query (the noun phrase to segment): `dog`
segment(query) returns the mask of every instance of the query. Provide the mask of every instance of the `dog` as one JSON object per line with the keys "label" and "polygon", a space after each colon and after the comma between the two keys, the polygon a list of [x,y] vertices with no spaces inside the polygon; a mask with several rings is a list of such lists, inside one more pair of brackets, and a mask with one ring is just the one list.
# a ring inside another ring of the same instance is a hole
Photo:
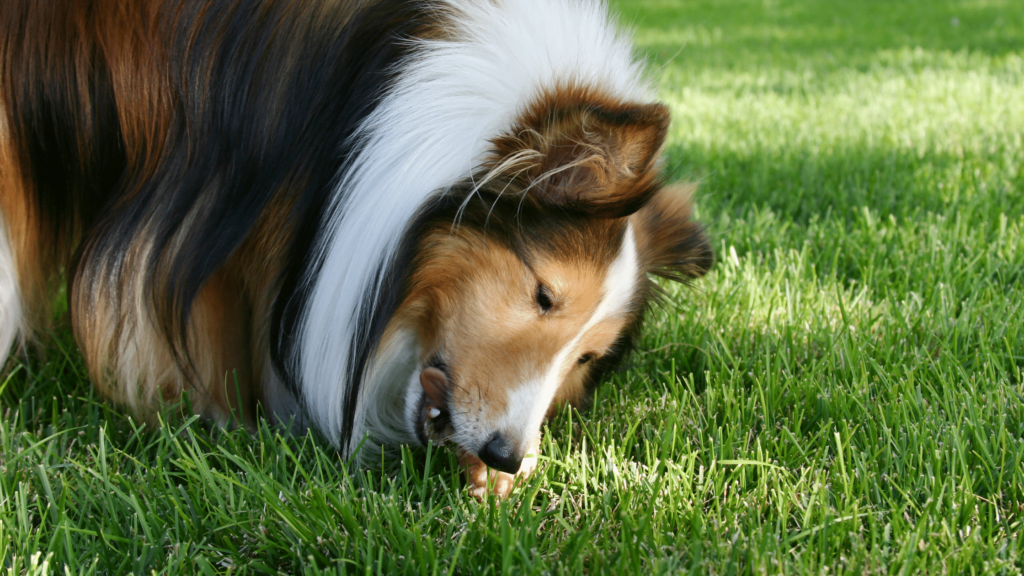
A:
{"label": "dog", "polygon": [[0,7],[0,348],[4,353],[41,340],[49,328],[58,284],[66,281],[70,323],[96,389],[144,419],[188,395],[192,409],[216,422],[254,424],[257,413],[298,430],[313,428],[348,459],[383,445],[451,442],[458,449],[472,495],[506,495],[516,480],[534,470],[543,420],[564,403],[585,406],[595,386],[627,353],[658,290],[652,275],[683,282],[704,275],[714,260],[706,234],[692,216],[690,189],[663,185],[659,160],[670,122],[668,107],[655,102],[641,62],[598,0],[6,0]]}

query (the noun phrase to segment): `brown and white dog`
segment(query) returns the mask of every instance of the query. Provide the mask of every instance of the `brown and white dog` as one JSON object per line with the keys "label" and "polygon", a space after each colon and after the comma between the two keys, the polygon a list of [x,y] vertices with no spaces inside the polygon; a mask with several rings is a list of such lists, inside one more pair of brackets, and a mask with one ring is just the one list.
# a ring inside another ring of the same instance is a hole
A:
{"label": "brown and white dog", "polygon": [[626,354],[655,290],[649,274],[682,280],[704,275],[713,258],[702,228],[692,221],[688,192],[661,187],[658,157],[670,122],[666,107],[653,101],[640,64],[610,21],[603,3],[584,0],[4,0],[0,5],[0,355],[46,330],[58,282],[66,279],[72,327],[97,389],[144,417],[188,393],[195,410],[215,420],[253,419],[258,407],[276,421],[315,429],[349,457],[362,445],[451,441],[463,454],[473,494],[508,492],[514,474],[531,470],[543,420],[560,403],[584,404],[596,382]]}

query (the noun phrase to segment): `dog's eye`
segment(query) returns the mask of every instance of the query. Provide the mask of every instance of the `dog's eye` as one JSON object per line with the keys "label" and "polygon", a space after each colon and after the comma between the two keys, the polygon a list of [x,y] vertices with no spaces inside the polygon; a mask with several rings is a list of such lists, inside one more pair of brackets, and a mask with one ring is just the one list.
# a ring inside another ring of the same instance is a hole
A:
{"label": "dog's eye", "polygon": [[550,293],[546,286],[542,284],[538,284],[535,296],[536,303],[540,308],[542,313],[548,312],[553,306]]}
{"label": "dog's eye", "polygon": [[594,357],[594,355],[589,353],[581,356],[577,361],[577,365],[582,365],[587,363],[591,361]]}

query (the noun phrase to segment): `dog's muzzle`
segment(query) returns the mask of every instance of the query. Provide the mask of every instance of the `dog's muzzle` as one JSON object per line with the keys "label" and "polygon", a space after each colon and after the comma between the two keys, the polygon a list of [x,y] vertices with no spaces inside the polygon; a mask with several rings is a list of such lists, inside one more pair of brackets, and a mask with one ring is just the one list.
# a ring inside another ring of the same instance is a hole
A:
{"label": "dog's muzzle", "polygon": [[520,469],[523,459],[523,455],[517,452],[509,442],[500,433],[496,432],[492,436],[480,451],[478,456],[481,461],[489,467],[510,474],[516,474]]}

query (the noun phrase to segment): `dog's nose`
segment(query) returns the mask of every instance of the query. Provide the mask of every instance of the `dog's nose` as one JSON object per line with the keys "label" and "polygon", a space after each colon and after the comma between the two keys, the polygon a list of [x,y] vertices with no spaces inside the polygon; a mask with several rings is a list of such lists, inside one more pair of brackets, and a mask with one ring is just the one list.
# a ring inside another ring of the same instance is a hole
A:
{"label": "dog's nose", "polygon": [[489,467],[511,474],[518,473],[522,463],[522,456],[517,454],[510,443],[499,433],[495,433],[485,446],[481,449],[478,455],[481,461]]}

